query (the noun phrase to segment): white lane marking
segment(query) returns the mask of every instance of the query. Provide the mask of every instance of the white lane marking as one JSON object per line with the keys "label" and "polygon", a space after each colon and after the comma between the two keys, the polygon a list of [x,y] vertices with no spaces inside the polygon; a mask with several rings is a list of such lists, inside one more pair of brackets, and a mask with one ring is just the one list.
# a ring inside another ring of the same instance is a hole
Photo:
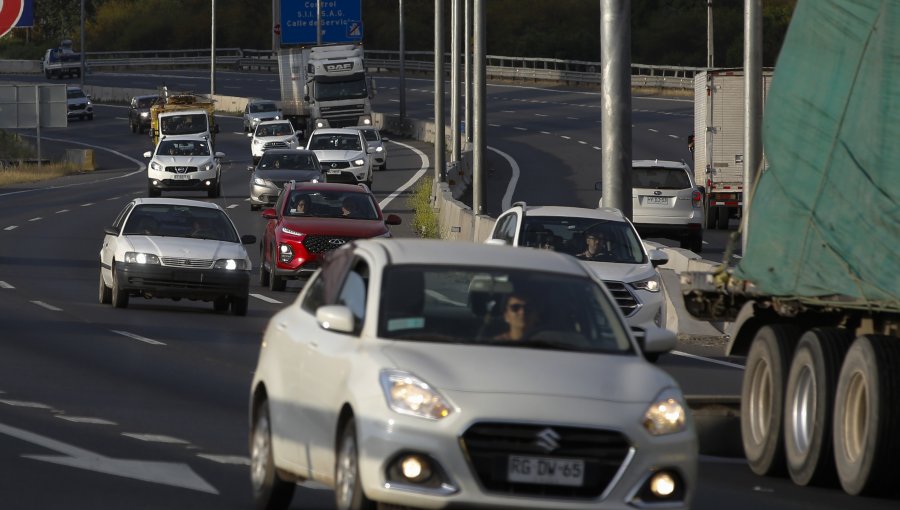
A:
{"label": "white lane marking", "polygon": [[209,460],[222,464],[243,465],[250,465],[250,460],[248,457],[236,456],[221,455],[203,454],[197,454],[197,457],[203,458]]}
{"label": "white lane marking", "polygon": [[578,143],[580,144],[587,145],[587,143],[588,142],[584,141],[579,140]]}
{"label": "white lane marking", "polygon": [[42,307],[48,310],[55,311],[62,311],[62,309],[48,304],[41,301],[34,300],[30,302],[41,307]]}
{"label": "white lane marking", "polygon": [[132,333],[126,331],[116,330],[110,330],[111,332],[130,338],[153,345],[161,345],[165,346],[166,344],[162,342],[148,338]]}
{"label": "white lane marking", "polygon": [[675,139],[679,139],[679,136],[670,134],[666,136],[670,136],[668,137]]}
{"label": "white lane marking", "polygon": [[99,418],[87,417],[69,416],[61,415],[57,415],[54,417],[71,422],[80,423],[102,425],[118,425],[114,422]]}
{"label": "white lane marking", "polygon": [[88,207],[94,205],[93,203],[84,203],[86,204],[81,204],[80,207]]}
{"label": "white lane marking", "polygon": [[566,117],[567,120],[580,120],[579,118],[573,117]]}
{"label": "white lane marking", "polygon": [[406,182],[379,203],[382,210],[384,210],[388,204],[403,192],[414,184],[428,171],[429,163],[429,159],[423,152],[412,146],[393,140],[389,142],[405,148],[415,153],[420,157],[421,165],[419,170]]}
{"label": "white lane marking", "polygon": [[545,131],[540,131],[541,134],[549,135],[553,134],[552,133]]}
{"label": "white lane marking", "polygon": [[491,127],[501,127],[501,125],[497,124],[493,124],[489,123],[488,125]]}
{"label": "white lane marking", "polygon": [[540,117],[548,117],[548,115],[544,114],[536,113],[533,115]]}
{"label": "white lane marking", "polygon": [[14,289],[15,287],[8,283],[4,281],[0,281],[0,288],[7,289]]}
{"label": "white lane marking", "polygon": [[112,197],[105,200],[109,201],[115,201],[120,199],[122,197]]}
{"label": "white lane marking", "polygon": [[656,133],[658,133],[658,130],[652,128],[648,128],[648,131]]}
{"label": "white lane marking", "polygon": [[571,137],[570,136],[562,135],[560,136],[562,139],[571,140]]}
{"label": "white lane marking", "polygon": [[398,103],[400,102],[399,99],[391,99],[388,101]]}
{"label": "white lane marking", "polygon": [[529,129],[522,127],[514,127],[513,129],[521,131],[526,131]]}
{"label": "white lane marking", "polygon": [[43,219],[42,217],[36,217],[28,220],[30,222],[39,221]]}
{"label": "white lane marking", "polygon": [[696,355],[691,354],[679,351],[671,351],[672,354],[680,356],[707,362],[741,370],[745,368],[743,365],[714,359]]}
{"label": "white lane marking", "polygon": [[[126,155],[120,152],[106,147],[63,139],[43,137],[41,139],[56,142],[61,142],[88,147],[109,152],[133,162],[138,165],[138,169],[123,175],[92,181],[79,182],[62,185],[51,186],[44,188],[35,188],[5,193],[0,194],[0,197],[26,193],[43,191],[88,185],[96,186],[98,183],[127,178],[145,171],[146,167],[141,161]],[[142,194],[144,191],[138,191],[133,194]],[[33,135],[21,135],[19,136],[34,137]]]}
{"label": "white lane marking", "polygon": [[19,227],[17,225],[13,225],[11,226],[5,227],[4,230],[9,231],[13,230]]}
{"label": "white lane marking", "polygon": [[227,205],[227,209],[232,209],[238,207],[239,204],[232,204],[228,206]]}
{"label": "white lane marking", "polygon": [[515,111],[505,110],[503,111],[500,112],[502,113],[506,113],[513,114],[517,113]]}
{"label": "white lane marking", "polygon": [[593,149],[598,150],[602,150],[600,146],[593,146]]}
{"label": "white lane marking", "polygon": [[278,300],[268,297],[264,295],[253,293],[249,294],[251,296],[262,301],[275,304],[280,304],[283,302]]}
{"label": "white lane marking", "polygon": [[63,209],[58,211],[54,214],[59,214],[69,212],[69,210],[67,209]]}
{"label": "white lane marking", "polygon": [[153,442],[171,444],[190,444],[190,442],[177,438],[169,436],[153,434],[127,433],[122,433],[122,435],[128,437],[142,441],[149,442]]}
{"label": "white lane marking", "polygon": [[512,196],[520,176],[520,169],[516,161],[512,157],[507,154],[492,147],[488,146],[487,148],[505,158],[510,165],[512,174],[506,190],[503,196],[501,203],[502,210],[507,210],[511,206]]}
{"label": "white lane marking", "polygon": [[15,407],[19,407],[39,409],[52,409],[49,405],[37,402],[33,402],[12,400],[6,400],[0,399],[0,403]]}

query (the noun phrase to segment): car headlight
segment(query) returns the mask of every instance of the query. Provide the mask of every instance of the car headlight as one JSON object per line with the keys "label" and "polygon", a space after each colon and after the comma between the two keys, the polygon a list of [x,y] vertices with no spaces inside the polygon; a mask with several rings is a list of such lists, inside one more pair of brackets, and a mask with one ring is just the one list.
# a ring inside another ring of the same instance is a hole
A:
{"label": "car headlight", "polygon": [[263,143],[264,142],[260,139],[253,139],[252,142],[253,145],[259,145]]}
{"label": "car headlight", "polygon": [[214,264],[214,269],[237,270],[242,270],[247,269],[247,263],[245,259],[217,259]]}
{"label": "car headlight", "polygon": [[254,184],[260,186],[267,186],[267,182],[263,179],[259,177],[255,177],[253,181]]}
{"label": "car headlight", "polygon": [[686,413],[681,392],[673,388],[665,388],[656,398],[644,414],[642,424],[651,435],[657,436],[671,434],[683,431],[686,427]]}
{"label": "car headlight", "polygon": [[297,236],[304,236],[305,234],[301,232],[293,230],[287,227],[282,226],[281,229],[284,233]]}
{"label": "car headlight", "polygon": [[395,412],[428,419],[437,420],[447,417],[452,413],[451,407],[445,398],[427,383],[410,373],[396,370],[383,370],[380,375],[380,381],[388,406]]}
{"label": "car headlight", "polygon": [[631,283],[631,286],[639,290],[645,290],[651,292],[659,292],[661,288],[659,275],[658,274],[642,280],[636,281]]}
{"label": "car headlight", "polygon": [[376,147],[375,151],[378,152],[383,152],[384,148],[380,146],[379,146],[377,147]]}
{"label": "car headlight", "polygon": [[125,262],[131,264],[139,264],[160,265],[160,261],[157,255],[153,254],[138,252],[126,252],[125,257]]}
{"label": "car headlight", "polygon": [[201,171],[209,171],[213,169],[214,167],[214,166],[213,162],[208,162],[203,166],[203,170]]}
{"label": "car headlight", "polygon": [[141,118],[145,118],[149,117],[149,112],[141,112],[140,115]]}
{"label": "car headlight", "polygon": [[365,165],[366,161],[364,158],[360,158],[352,161],[352,164],[355,166],[360,167]]}
{"label": "car headlight", "polygon": [[155,161],[151,161],[150,165],[150,169],[156,171],[162,171],[163,167],[159,162]]}

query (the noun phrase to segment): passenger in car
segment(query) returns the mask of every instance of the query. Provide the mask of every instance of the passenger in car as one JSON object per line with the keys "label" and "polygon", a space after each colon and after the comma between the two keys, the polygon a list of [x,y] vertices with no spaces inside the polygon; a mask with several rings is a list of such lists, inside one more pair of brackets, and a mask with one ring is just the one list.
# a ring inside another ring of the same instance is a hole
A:
{"label": "passenger in car", "polygon": [[507,331],[495,336],[494,340],[511,340],[516,341],[526,339],[529,335],[535,331],[535,327],[539,320],[539,313],[535,302],[523,293],[517,292],[510,293],[506,300],[503,311],[503,318],[508,327]]}

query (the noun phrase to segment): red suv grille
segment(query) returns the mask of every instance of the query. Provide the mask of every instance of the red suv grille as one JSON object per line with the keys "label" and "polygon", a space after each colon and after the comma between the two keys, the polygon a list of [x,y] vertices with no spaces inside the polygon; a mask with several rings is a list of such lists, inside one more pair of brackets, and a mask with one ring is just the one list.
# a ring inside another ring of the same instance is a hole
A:
{"label": "red suv grille", "polygon": [[309,253],[322,253],[330,251],[340,247],[340,246],[356,239],[355,237],[334,236],[310,234],[305,237],[303,241],[303,245]]}

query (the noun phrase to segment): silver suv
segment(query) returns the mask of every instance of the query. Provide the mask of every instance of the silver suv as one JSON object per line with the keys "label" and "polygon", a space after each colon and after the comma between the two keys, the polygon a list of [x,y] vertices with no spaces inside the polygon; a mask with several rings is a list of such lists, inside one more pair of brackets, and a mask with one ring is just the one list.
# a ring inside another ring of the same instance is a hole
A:
{"label": "silver suv", "polygon": [[[642,238],[658,237],[674,239],[680,241],[680,247],[698,253],[702,251],[704,217],[702,193],[693,180],[693,172],[685,162],[654,160],[637,160],[632,162],[632,202],[633,214],[632,221]],[[603,200],[601,196],[598,207],[603,207]],[[594,188],[602,190],[599,181]]]}

